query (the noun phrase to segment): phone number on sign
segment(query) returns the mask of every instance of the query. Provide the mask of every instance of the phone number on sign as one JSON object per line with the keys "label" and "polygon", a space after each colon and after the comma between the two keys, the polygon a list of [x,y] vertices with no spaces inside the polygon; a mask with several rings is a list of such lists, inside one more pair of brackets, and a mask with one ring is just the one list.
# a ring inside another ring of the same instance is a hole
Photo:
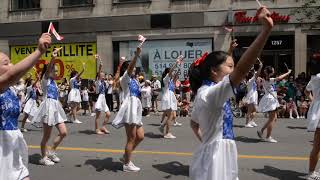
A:
{"label": "phone number on sign", "polygon": [[[157,76],[161,76],[163,72],[165,69],[166,68],[173,67],[171,66],[175,64],[172,62],[168,62],[166,63],[154,63],[153,68],[153,73],[157,75]],[[182,74],[184,77],[188,74],[188,70],[192,63],[193,62],[183,63],[182,65],[178,66],[178,69],[182,69],[178,72],[179,77],[181,77]]]}

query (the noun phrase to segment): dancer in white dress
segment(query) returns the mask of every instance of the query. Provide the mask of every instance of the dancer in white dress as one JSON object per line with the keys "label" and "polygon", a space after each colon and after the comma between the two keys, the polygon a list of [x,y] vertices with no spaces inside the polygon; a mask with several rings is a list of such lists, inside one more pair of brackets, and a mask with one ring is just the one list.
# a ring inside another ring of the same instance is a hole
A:
{"label": "dancer in white dress", "polygon": [[20,111],[19,100],[16,94],[11,86],[12,86],[36,64],[43,54],[44,54],[51,43],[51,39],[50,34],[46,33],[40,37],[37,49],[27,57],[15,65],[11,64],[10,59],[4,54],[0,52],[0,115],[0,180],[30,180],[29,176],[29,172],[27,168],[28,162],[28,148],[22,134],[18,128],[18,119]]}
{"label": "dancer in white dress", "polygon": [[170,126],[172,122],[176,117],[176,115],[175,111],[177,111],[177,100],[175,94],[175,86],[174,77],[176,77],[176,73],[178,73],[178,70],[177,72],[173,74],[174,70],[176,69],[178,65],[182,63],[183,57],[179,56],[174,65],[170,68],[166,68],[163,73],[162,76],[162,87],[163,87],[161,99],[161,103],[160,105],[163,112],[163,116],[162,114],[163,119],[162,123],[159,128],[164,138],[169,139],[173,139],[177,138],[170,132]]}
{"label": "dancer in white dress", "polygon": [[[95,104],[96,117],[95,118],[95,130],[96,134],[109,134],[111,133],[107,130],[106,126],[109,120],[110,116],[110,111],[107,105],[105,95],[106,90],[105,75],[102,71],[102,63],[101,59],[99,55],[96,55],[96,59],[99,60],[99,65],[98,76],[96,82],[96,93],[98,94],[98,98]],[[98,121],[100,117],[101,113],[101,112],[105,112],[105,119],[102,124],[102,126],[103,127],[99,128]]]}
{"label": "dancer in white dress", "polygon": [[248,81],[248,91],[246,95],[243,100],[243,101],[247,107],[248,110],[246,116],[246,123],[245,127],[249,128],[256,127],[257,127],[257,125],[254,121],[255,114],[256,110],[256,106],[258,105],[258,97],[257,86],[256,81],[260,74],[263,65],[259,58],[258,57],[259,64],[259,68],[256,73],[253,67],[247,75]]}
{"label": "dancer in white dress", "polygon": [[[272,130],[277,118],[277,108],[280,106],[278,101],[276,89],[275,85],[276,81],[280,81],[290,75],[291,71],[292,70],[288,70],[288,72],[279,76],[275,78],[271,78],[274,74],[274,68],[270,66],[267,66],[264,70],[265,79],[263,82],[263,87],[265,92],[264,96],[260,100],[258,108],[258,112],[268,113],[269,118],[268,120],[262,128],[262,129],[257,131],[258,137],[267,142],[273,143],[277,143],[277,139],[276,141],[273,137],[271,137]],[[267,128],[267,132],[266,139],[263,138],[263,133]]]}
{"label": "dancer in white dress", "polygon": [[308,123],[308,131],[314,132],[314,136],[313,145],[312,151],[310,152],[309,163],[309,174],[307,179],[310,180],[319,180],[320,176],[319,172],[316,172],[315,169],[319,158],[320,150],[320,61],[318,60],[311,60],[310,72],[312,76],[310,82],[307,84],[305,92],[306,96],[308,96],[311,101],[312,101],[307,115]]}
{"label": "dancer in white dress", "polygon": [[27,83],[27,89],[26,102],[24,108],[24,117],[22,120],[21,129],[20,127],[21,132],[25,132],[29,131],[25,128],[25,124],[28,118],[32,118],[31,119],[34,117],[35,113],[38,109],[37,100],[37,91],[39,91],[38,83],[40,78],[40,76],[37,72],[36,76],[36,80],[31,80],[31,82],[29,86]]}
{"label": "dancer in white dress", "polygon": [[268,10],[262,6],[257,13],[258,18],[263,24],[261,31],[255,40],[245,52],[240,59],[235,69],[231,51],[236,45],[234,41],[231,44],[229,53],[218,51],[207,54],[207,53],[192,64],[189,70],[189,76],[191,87],[196,94],[192,115],[191,126],[198,139],[202,142],[193,155],[193,159],[190,168],[190,178],[193,180],[238,180],[237,149],[234,139],[233,128],[233,116],[231,108],[230,98],[234,95],[235,89],[245,77],[255,62],[257,57],[261,52],[271,32],[273,25],[273,21]]}
{"label": "dancer in white dress", "polygon": [[[41,153],[42,157],[39,162],[41,164],[47,166],[53,165],[56,163],[60,162],[60,158],[56,155],[56,150],[58,146],[67,135],[67,129],[64,123],[67,119],[66,115],[59,100],[58,101],[59,95],[58,88],[53,78],[56,77],[56,70],[54,65],[54,61],[57,55],[58,50],[57,49],[52,52],[52,58],[48,66],[44,66],[41,77],[42,81],[43,98],[44,98],[37,111],[32,121],[38,123],[43,123],[43,135],[40,146],[41,146]],[[48,151],[47,144],[51,134],[53,126],[55,126],[59,132],[58,136],[54,138],[53,144],[50,151]]]}
{"label": "dancer in white dress", "polygon": [[144,130],[142,126],[143,125],[142,120],[142,107],[140,99],[141,93],[140,87],[138,82],[135,78],[135,67],[137,60],[141,53],[141,50],[138,46],[135,55],[131,61],[125,61],[122,65],[120,71],[120,84],[121,90],[123,94],[123,101],[119,110],[115,118],[112,123],[115,128],[119,128],[125,126],[126,133],[127,137],[127,142],[125,148],[125,154],[121,160],[123,163],[123,171],[130,172],[136,172],[140,170],[140,168],[134,165],[131,160],[132,153],[138,145],[144,138]]}
{"label": "dancer in white dress", "polygon": [[77,71],[73,71],[71,72],[70,87],[71,89],[68,96],[68,103],[71,108],[70,115],[71,115],[73,119],[73,123],[77,123],[78,124],[83,123],[76,118],[77,112],[79,109],[81,101],[81,95],[80,90],[81,82],[80,78],[83,73],[85,69],[85,65],[83,62],[83,68],[81,72],[79,74]]}

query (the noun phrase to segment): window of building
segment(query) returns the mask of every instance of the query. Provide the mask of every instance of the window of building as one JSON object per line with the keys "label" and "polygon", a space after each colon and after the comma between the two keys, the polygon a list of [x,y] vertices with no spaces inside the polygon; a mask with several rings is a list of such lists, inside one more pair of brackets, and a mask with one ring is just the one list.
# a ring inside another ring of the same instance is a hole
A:
{"label": "window of building", "polygon": [[113,4],[119,4],[134,3],[148,3],[152,1],[150,0],[113,0]]}
{"label": "window of building", "polygon": [[61,6],[64,7],[80,6],[89,6],[94,5],[94,0],[61,0]]}
{"label": "window of building", "polygon": [[171,14],[153,14],[155,15],[151,15],[151,28],[171,28]]}
{"label": "window of building", "polygon": [[19,10],[17,11],[21,10],[38,9],[40,8],[40,0],[11,0],[11,10],[14,11]]}

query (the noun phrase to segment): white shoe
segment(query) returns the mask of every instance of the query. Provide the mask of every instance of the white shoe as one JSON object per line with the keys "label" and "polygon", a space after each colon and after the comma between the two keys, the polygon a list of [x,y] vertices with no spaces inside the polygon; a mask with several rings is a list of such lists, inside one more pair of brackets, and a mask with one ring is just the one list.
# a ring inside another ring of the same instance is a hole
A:
{"label": "white shoe", "polygon": [[278,141],[274,139],[270,136],[270,137],[265,139],[266,142],[275,143],[279,142]]}
{"label": "white shoe", "polygon": [[314,172],[308,174],[307,179],[308,180],[320,180],[320,176],[319,173],[314,171]]}
{"label": "white shoe", "polygon": [[95,113],[91,113],[90,116],[95,116],[97,114]]}
{"label": "white shoe", "polygon": [[20,131],[23,132],[27,132],[29,131],[25,128],[21,128]]}
{"label": "white shoe", "polygon": [[82,122],[77,119],[72,122],[76,124],[81,124]]}
{"label": "white shoe", "polygon": [[175,126],[182,126],[182,124],[178,122],[176,122],[172,125]]}
{"label": "white shoe", "polygon": [[292,116],[288,118],[293,119],[294,119]]}
{"label": "white shoe", "polygon": [[49,159],[55,163],[56,163],[60,162],[60,158],[58,157],[56,153],[51,151],[52,152],[49,151],[47,156],[48,156]]}
{"label": "white shoe", "polygon": [[170,133],[169,133],[163,137],[166,139],[175,139],[176,137]]}
{"label": "white shoe", "polygon": [[253,128],[254,126],[250,123],[249,123],[244,126],[247,128]]}
{"label": "white shoe", "polygon": [[42,165],[49,166],[51,166],[55,164],[55,163],[48,158],[49,157],[45,157],[41,159],[40,159],[39,163]]}
{"label": "white shoe", "polygon": [[123,167],[123,171],[126,172],[136,172],[140,171],[140,168],[135,166],[131,161],[127,164],[124,164]]}
{"label": "white shoe", "polygon": [[31,123],[31,122],[27,117],[26,122],[27,123]]}
{"label": "white shoe", "polygon": [[251,121],[250,124],[254,127],[258,127],[258,125],[253,121]]}

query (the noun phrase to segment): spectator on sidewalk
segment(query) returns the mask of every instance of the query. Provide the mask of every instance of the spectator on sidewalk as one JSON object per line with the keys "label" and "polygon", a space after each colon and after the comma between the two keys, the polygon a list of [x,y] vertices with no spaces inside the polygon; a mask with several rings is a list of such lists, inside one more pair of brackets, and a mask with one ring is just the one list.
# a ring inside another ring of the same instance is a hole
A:
{"label": "spectator on sidewalk", "polygon": [[152,111],[157,112],[158,110],[158,97],[161,91],[161,82],[158,80],[156,75],[152,75],[151,83],[152,95],[151,102],[152,100]]}
{"label": "spectator on sidewalk", "polygon": [[290,119],[294,119],[293,115],[292,113],[296,114],[294,115],[296,118],[300,118],[300,116],[299,116],[296,104],[292,98],[291,97],[287,103],[287,112],[289,112],[289,117]]}
{"label": "spectator on sidewalk", "polygon": [[185,76],[184,82],[183,80],[181,84],[182,92],[182,99],[184,99],[189,102],[190,102],[190,96],[191,98],[190,93],[191,93],[190,84],[188,77],[189,76]]}
{"label": "spectator on sidewalk", "polygon": [[297,102],[298,107],[300,115],[300,119],[301,118],[305,119],[306,117],[307,112],[309,107],[309,103],[305,98],[305,96],[301,96],[299,100]]}

